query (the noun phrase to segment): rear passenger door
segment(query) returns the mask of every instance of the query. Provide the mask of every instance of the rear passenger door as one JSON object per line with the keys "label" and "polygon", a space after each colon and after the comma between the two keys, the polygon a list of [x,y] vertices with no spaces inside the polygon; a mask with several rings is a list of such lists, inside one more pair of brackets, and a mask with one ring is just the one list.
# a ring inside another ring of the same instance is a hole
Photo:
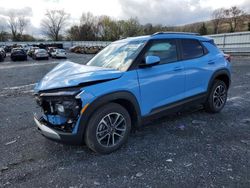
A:
{"label": "rear passenger door", "polygon": [[206,92],[207,88],[207,84],[209,81],[211,75],[211,71],[212,71],[209,67],[209,57],[207,49],[205,48],[199,40],[193,39],[182,39],[178,41],[180,45],[182,62],[185,70],[186,75],[185,84],[185,97],[189,97],[200,94]]}

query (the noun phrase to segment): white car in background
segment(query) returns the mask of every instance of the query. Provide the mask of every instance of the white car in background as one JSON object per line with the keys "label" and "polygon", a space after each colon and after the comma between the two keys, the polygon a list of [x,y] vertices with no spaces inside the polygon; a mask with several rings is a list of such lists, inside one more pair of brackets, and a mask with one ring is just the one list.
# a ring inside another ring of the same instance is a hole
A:
{"label": "white car in background", "polygon": [[63,49],[54,49],[53,53],[52,51],[51,54],[52,58],[67,58],[67,54],[65,50]]}

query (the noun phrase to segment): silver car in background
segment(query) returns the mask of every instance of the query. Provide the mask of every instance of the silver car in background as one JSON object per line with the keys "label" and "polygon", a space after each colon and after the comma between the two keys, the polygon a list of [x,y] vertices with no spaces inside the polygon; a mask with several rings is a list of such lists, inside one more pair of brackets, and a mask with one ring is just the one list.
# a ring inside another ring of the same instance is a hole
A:
{"label": "silver car in background", "polygon": [[67,58],[67,54],[65,50],[63,49],[54,49],[53,53],[52,51],[51,54],[52,58]]}
{"label": "silver car in background", "polygon": [[47,51],[44,49],[36,49],[33,54],[33,59],[37,60],[40,59],[44,59],[48,60],[49,59],[49,55]]}

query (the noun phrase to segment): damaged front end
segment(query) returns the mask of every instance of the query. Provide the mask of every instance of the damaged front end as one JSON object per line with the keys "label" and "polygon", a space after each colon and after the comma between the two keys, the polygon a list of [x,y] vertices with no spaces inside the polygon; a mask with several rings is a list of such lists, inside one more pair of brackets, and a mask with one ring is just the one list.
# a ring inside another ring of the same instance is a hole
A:
{"label": "damaged front end", "polygon": [[80,112],[82,108],[82,103],[81,99],[77,99],[76,96],[80,92],[79,88],[78,90],[67,91],[63,91],[57,90],[59,91],[41,92],[35,94],[35,98],[37,103],[41,108],[41,114],[38,118],[38,115],[35,115],[35,121],[39,129],[43,135],[49,138],[56,140],[64,140],[66,139],[61,137],[68,137],[77,135],[77,130],[80,119]]}
{"label": "damaged front end", "polygon": [[77,143],[82,140],[84,129],[84,121],[88,118],[85,112],[83,115],[83,110],[88,111],[87,106],[94,100],[95,96],[91,91],[86,91],[87,87],[120,78],[124,73],[115,69],[83,65],[82,65],[68,61],[66,61],[59,64],[43,77],[42,80],[37,83],[35,88],[34,88],[37,104],[41,107],[42,111],[41,115],[35,115],[34,120],[41,133],[48,138],[66,143]]}

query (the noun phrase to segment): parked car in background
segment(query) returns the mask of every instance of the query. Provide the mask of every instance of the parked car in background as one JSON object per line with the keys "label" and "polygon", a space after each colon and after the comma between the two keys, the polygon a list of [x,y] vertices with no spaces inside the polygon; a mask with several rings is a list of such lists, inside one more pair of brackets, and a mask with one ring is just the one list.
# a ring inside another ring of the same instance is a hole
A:
{"label": "parked car in background", "polygon": [[77,53],[77,51],[82,47],[78,46],[73,46],[69,48],[69,51],[72,52]]}
{"label": "parked car in background", "polygon": [[0,52],[2,55],[4,59],[6,57],[6,53],[4,49],[5,48],[0,48]]}
{"label": "parked car in background", "polygon": [[92,150],[99,153],[109,153],[118,149],[127,141],[131,128],[136,128],[145,120],[181,110],[189,106],[203,105],[207,112],[214,113],[220,112],[226,104],[227,94],[230,84],[231,76],[230,59],[219,50],[214,43],[213,39],[190,33],[168,33],[160,32],[149,36],[133,37],[114,42],[100,52],[85,65],[82,65],[67,61],[58,65],[51,71],[36,85],[35,90],[36,101],[42,109],[42,115],[34,118],[39,131],[46,137],[58,141],[79,144],[84,142]]}
{"label": "parked car in background", "polygon": [[36,60],[40,59],[44,59],[48,60],[49,56],[48,52],[44,49],[36,49],[33,54],[32,58]]}
{"label": "parked car in background", "polygon": [[47,51],[50,57],[51,55],[52,57],[52,53],[58,48],[56,47],[49,47],[48,46]]}
{"label": "parked car in background", "polygon": [[27,60],[27,55],[25,51],[23,50],[25,49],[19,48],[13,48],[11,51],[11,60],[13,61],[17,61],[21,60],[22,61]]}
{"label": "parked car in background", "polygon": [[84,49],[84,53],[87,54],[97,54],[101,49],[101,48],[97,46],[93,46],[91,47],[85,47]]}
{"label": "parked car in background", "polygon": [[4,46],[4,49],[6,53],[10,53],[12,49],[12,46]]}
{"label": "parked car in background", "polygon": [[51,53],[51,57],[54,58],[67,58],[67,54],[65,50],[63,49],[56,49]]}
{"label": "parked car in background", "polygon": [[28,50],[27,54],[28,56],[33,57],[33,53],[34,53],[36,49],[39,49],[39,47],[32,47]]}
{"label": "parked car in background", "polygon": [[0,53],[0,62],[4,61],[4,57],[2,53]]}
{"label": "parked car in background", "polygon": [[33,47],[31,45],[25,44],[23,45],[22,46],[26,53],[28,53],[28,51]]}
{"label": "parked car in background", "polygon": [[71,52],[85,54],[96,54],[104,48],[105,47],[99,46],[74,46],[70,48],[69,51]]}

